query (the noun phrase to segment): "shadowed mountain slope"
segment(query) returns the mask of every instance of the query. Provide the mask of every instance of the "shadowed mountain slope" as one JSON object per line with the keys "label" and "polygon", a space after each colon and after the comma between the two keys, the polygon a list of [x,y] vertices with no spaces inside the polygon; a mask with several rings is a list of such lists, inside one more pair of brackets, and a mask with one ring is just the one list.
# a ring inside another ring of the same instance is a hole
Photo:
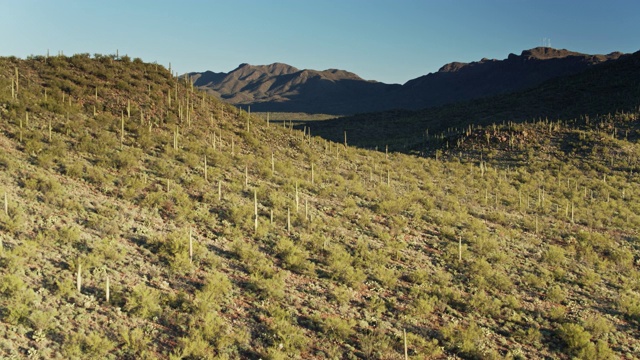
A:
{"label": "shadowed mountain slope", "polygon": [[461,132],[470,125],[480,126],[507,121],[520,122],[538,118],[561,119],[571,119],[586,115],[591,115],[636,111],[640,103],[640,51],[633,54],[620,56],[618,60],[595,65],[578,74],[549,80],[535,87],[524,91],[424,109],[419,111],[399,110],[364,114],[324,121],[312,122],[305,125],[311,128],[312,133],[336,141],[341,141],[344,131],[348,132],[351,144],[370,148],[389,145],[392,150],[405,151],[421,149],[427,139],[442,135],[442,133]]}

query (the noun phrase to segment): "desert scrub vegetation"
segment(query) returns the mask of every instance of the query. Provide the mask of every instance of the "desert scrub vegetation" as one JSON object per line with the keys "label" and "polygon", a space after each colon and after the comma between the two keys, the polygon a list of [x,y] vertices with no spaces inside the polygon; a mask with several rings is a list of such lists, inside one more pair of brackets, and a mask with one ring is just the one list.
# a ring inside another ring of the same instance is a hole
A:
{"label": "desert scrub vegetation", "polygon": [[[82,55],[0,59],[0,338],[0,353],[16,358],[270,358],[403,358],[405,342],[409,358],[633,358],[640,357],[638,239],[640,204],[638,200],[638,113],[621,113],[569,120],[544,120],[470,128],[457,144],[455,131],[427,143],[438,147],[437,158],[395,153],[358,149],[315,137],[234,108],[194,89],[190,82],[162,66],[118,55]],[[10,94],[17,72],[21,90]]]}

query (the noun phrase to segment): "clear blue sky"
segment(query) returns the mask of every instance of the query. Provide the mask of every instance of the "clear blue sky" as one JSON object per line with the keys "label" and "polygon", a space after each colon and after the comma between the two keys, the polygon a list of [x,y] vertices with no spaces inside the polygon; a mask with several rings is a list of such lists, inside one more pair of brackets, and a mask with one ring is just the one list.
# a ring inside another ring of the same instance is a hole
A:
{"label": "clear blue sky", "polygon": [[180,72],[212,70],[228,72],[244,62],[256,65],[283,62],[301,69],[318,69],[338,68],[354,72],[366,79],[398,84],[436,70],[443,64],[454,61],[475,61],[484,57],[502,59],[508,55],[541,45],[543,38],[550,38],[552,47],[588,53],[633,52],[640,50],[640,0],[485,0],[297,0],[174,1],[158,0],[55,0],[0,0],[0,55],[22,57],[63,51],[66,56],[76,53],[124,54],[167,65]]}

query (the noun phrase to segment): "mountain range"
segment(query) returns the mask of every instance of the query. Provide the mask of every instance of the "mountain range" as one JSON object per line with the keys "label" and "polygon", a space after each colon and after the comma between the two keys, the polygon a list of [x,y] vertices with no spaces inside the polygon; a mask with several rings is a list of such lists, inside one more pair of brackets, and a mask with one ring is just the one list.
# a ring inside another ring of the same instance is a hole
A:
{"label": "mountain range", "polygon": [[404,151],[424,148],[425,135],[429,133],[444,140],[446,133],[458,134],[470,125],[477,126],[485,126],[495,123],[530,121],[534,119],[575,119],[604,114],[626,113],[638,110],[640,95],[640,51],[634,53],[621,56],[615,61],[608,61],[596,66],[592,66],[577,74],[553,78],[535,86],[514,92],[484,97],[416,110],[393,110],[340,117],[324,121],[311,121],[299,124],[300,129],[305,127],[316,135],[338,142],[342,141],[345,131],[349,133],[349,144],[369,148],[387,145],[392,151]]}
{"label": "mountain range", "polygon": [[194,85],[234,105],[249,106],[255,111],[300,112],[340,115],[396,109],[407,109],[414,110],[517,91],[533,87],[551,79],[580,73],[594,65],[620,58],[623,54],[617,51],[606,55],[593,55],[546,47],[539,47],[523,51],[520,55],[510,54],[504,60],[486,59],[469,63],[453,62],[442,66],[438,71],[411,80],[402,85],[366,80],[351,72],[335,69],[321,70],[301,70],[283,63],[256,66],[244,64],[228,73],[218,73],[209,71],[189,73]]}

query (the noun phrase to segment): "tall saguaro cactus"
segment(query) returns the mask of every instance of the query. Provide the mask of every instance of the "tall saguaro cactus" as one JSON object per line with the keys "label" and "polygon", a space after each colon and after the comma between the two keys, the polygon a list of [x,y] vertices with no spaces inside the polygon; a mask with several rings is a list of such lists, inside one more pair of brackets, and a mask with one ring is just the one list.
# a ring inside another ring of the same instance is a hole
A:
{"label": "tall saguaro cactus", "polygon": [[121,125],[120,148],[123,149],[124,133],[124,117],[122,112],[121,115]]}
{"label": "tall saguaro cactus", "polygon": [[190,263],[193,263],[193,229],[191,226],[189,229],[189,257]]}
{"label": "tall saguaro cactus", "polygon": [[271,159],[271,165],[272,175],[275,175],[275,167],[274,154],[272,150]]}
{"label": "tall saguaro cactus", "polygon": [[204,156],[204,178],[207,183],[208,181],[207,158],[206,153]]}
{"label": "tall saguaro cactus", "polygon": [[106,303],[109,303],[110,299],[110,279],[108,275],[106,276],[106,280],[105,293]]}
{"label": "tall saguaro cactus", "polygon": [[299,195],[298,188],[298,184],[296,181],[295,186],[295,197],[296,213],[300,212],[299,211]]}
{"label": "tall saguaro cactus", "polygon": [[258,228],[258,207],[257,196],[257,192],[254,188],[254,231],[257,232]]}
{"label": "tall saguaro cactus", "polygon": [[78,264],[78,266],[76,278],[76,284],[78,293],[81,293],[82,279],[81,274],[81,270],[82,266],[79,261]]}
{"label": "tall saguaro cactus", "polygon": [[16,96],[18,92],[19,94],[19,72],[18,67],[15,67],[15,78]]}

